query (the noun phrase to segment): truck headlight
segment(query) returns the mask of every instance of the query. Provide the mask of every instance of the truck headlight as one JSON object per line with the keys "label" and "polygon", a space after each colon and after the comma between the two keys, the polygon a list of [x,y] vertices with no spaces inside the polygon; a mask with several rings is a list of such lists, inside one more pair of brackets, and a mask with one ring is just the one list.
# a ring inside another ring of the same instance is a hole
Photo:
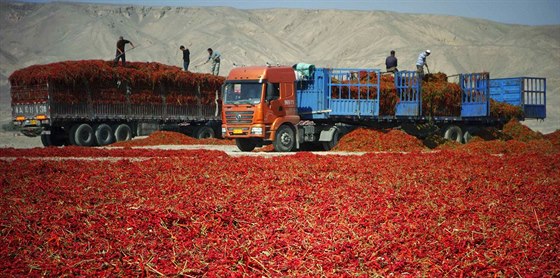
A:
{"label": "truck headlight", "polygon": [[252,127],[251,129],[251,133],[257,135],[262,135],[263,133],[263,128],[261,127]]}

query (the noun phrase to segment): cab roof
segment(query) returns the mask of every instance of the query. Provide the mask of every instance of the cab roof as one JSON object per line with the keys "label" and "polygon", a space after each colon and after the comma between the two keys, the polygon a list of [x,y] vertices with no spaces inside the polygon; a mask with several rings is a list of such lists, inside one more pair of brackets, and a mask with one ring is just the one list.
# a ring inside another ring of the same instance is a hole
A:
{"label": "cab roof", "polygon": [[295,75],[294,71],[292,67],[286,66],[248,66],[246,67],[238,67],[231,70],[227,78],[227,81],[240,80],[256,80],[260,82],[264,80],[275,83],[286,82],[295,82]]}

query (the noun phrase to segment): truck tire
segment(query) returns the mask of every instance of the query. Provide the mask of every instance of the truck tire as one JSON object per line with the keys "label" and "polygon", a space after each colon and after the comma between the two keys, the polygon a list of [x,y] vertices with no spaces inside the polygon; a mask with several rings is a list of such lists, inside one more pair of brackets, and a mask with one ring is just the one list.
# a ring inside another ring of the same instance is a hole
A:
{"label": "truck tire", "polygon": [[94,136],[94,132],[92,128],[89,124],[80,124],[76,129],[74,135],[74,140],[77,146],[93,146],[95,142]]}
{"label": "truck tire", "polygon": [[98,146],[105,146],[110,144],[114,142],[114,134],[112,129],[109,125],[105,124],[99,124],[95,129],[95,138]]}
{"label": "truck tire", "polygon": [[453,125],[449,125],[451,126],[448,126],[444,134],[444,138],[451,141],[455,141],[459,143],[462,143],[463,141],[463,133],[460,127]]}
{"label": "truck tire", "polygon": [[474,138],[472,133],[469,131],[465,131],[464,135],[463,136],[463,141],[466,145],[468,143]]}
{"label": "truck tire", "polygon": [[215,138],[215,133],[213,129],[211,127],[207,126],[200,126],[196,132],[196,136],[194,136],[198,139],[202,139]]}
{"label": "truck tire", "polygon": [[69,145],[77,145],[75,139],[76,130],[79,126],[79,124],[76,124],[72,126],[69,131],[68,138]]}
{"label": "truck tire", "polygon": [[51,141],[51,136],[48,134],[43,134],[40,136],[42,144],[45,147],[54,146],[52,142]]}
{"label": "truck tire", "polygon": [[132,131],[130,127],[126,124],[120,124],[115,128],[114,133],[115,140],[118,142],[121,141],[127,141],[132,139]]}
{"label": "truck tire", "polygon": [[249,152],[254,150],[256,146],[256,144],[254,140],[250,138],[239,138],[235,139],[237,147],[243,152]]}
{"label": "truck tire", "polygon": [[337,145],[339,141],[342,136],[342,134],[339,129],[335,127],[335,130],[332,137],[331,141],[326,142],[322,142],[323,149],[326,151],[330,151],[332,149]]}
{"label": "truck tire", "polygon": [[41,134],[41,140],[42,144],[46,147],[51,146],[63,146],[66,144],[66,140],[64,131],[58,128],[59,129],[55,128],[51,130],[50,129],[50,134]]}
{"label": "truck tire", "polygon": [[282,125],[276,132],[276,134],[275,139],[273,143],[275,151],[280,152],[289,152],[293,150],[295,146],[295,139],[294,131],[290,126],[286,125]]}

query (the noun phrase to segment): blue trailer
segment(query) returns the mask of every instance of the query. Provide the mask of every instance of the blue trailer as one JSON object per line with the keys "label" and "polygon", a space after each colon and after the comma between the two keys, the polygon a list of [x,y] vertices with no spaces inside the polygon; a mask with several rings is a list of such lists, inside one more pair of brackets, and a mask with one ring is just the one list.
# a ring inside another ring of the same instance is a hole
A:
{"label": "blue trailer", "polygon": [[[312,76],[305,80],[296,81],[297,85],[297,108],[302,120],[327,123],[338,122],[354,126],[358,125],[384,128],[407,125],[420,125],[429,123],[436,127],[446,138],[460,142],[468,141],[471,136],[480,127],[494,126],[501,128],[508,119],[490,116],[490,99],[522,107],[525,116],[519,120],[530,118],[544,119],[546,115],[546,79],[530,77],[491,79],[489,73],[469,73],[459,74],[458,83],[461,89],[461,108],[460,115],[427,116],[422,114],[422,85],[415,71],[405,71],[397,72],[394,77],[394,84],[398,100],[395,107],[395,115],[381,115],[380,110],[380,89],[381,71],[376,69],[357,69],[353,68],[341,69],[317,68]],[[368,77],[358,82],[357,73]],[[351,96],[352,91],[361,93]],[[331,93],[337,91],[341,93],[335,94]],[[324,136],[332,138],[331,134]]]}

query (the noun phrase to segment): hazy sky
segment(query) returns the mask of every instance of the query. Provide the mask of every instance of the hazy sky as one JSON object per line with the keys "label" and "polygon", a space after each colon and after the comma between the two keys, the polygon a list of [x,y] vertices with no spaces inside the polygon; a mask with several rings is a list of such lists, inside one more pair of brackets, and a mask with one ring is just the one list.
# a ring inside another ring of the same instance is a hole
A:
{"label": "hazy sky", "polygon": [[[453,15],[474,18],[481,18],[506,23],[534,25],[560,24],[560,0],[367,0],[328,0],[324,1],[314,0],[280,0],[276,1],[264,0],[163,0],[140,0],[136,1],[130,0],[74,0],[70,1],[64,0],[63,2],[79,2],[162,6],[227,6],[242,9],[281,8],[328,9],[371,10],[382,10],[409,13]],[[24,0],[28,2],[56,2],[51,0]]]}

